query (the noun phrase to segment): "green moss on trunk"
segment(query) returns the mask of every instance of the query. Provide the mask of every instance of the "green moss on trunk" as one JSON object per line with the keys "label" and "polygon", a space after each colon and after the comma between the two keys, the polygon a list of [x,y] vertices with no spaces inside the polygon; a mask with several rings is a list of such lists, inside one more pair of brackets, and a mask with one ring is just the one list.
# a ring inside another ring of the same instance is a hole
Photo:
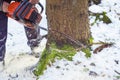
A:
{"label": "green moss on trunk", "polygon": [[47,48],[44,50],[40,59],[37,68],[36,66],[36,70],[34,70],[34,74],[37,76],[42,75],[44,71],[47,67],[49,65],[50,65],[51,62],[54,62],[55,59],[63,59],[64,58],[68,60],[72,60],[72,58],[76,53],[76,49],[70,45],[65,45],[62,47],[57,47],[55,43],[51,43],[53,44],[50,44],[49,48]]}

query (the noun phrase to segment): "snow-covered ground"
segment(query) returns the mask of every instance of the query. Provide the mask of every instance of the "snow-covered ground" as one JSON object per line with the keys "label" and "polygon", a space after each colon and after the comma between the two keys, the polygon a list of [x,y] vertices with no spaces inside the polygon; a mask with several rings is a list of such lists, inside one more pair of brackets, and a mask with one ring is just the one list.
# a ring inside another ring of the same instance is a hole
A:
{"label": "snow-covered ground", "polygon": [[[80,51],[73,57],[73,61],[68,61],[63,59],[58,61],[58,60],[51,66],[47,68],[48,69],[44,71],[44,74],[39,77],[39,80],[120,80],[120,0],[102,0],[102,3],[98,5],[92,5],[89,9],[90,11],[95,12],[99,12],[99,13],[104,11],[107,12],[107,16],[111,19],[112,23],[108,24],[103,23],[101,20],[101,22],[97,21],[97,24],[94,24],[94,26],[91,26],[91,30],[93,38],[94,38],[94,42],[98,42],[100,41],[107,42],[111,42],[115,44],[111,47],[105,48],[100,52],[96,54],[92,54],[91,58],[86,58],[84,53]],[[23,26],[14,21],[10,19],[9,20],[9,26],[8,31],[9,29],[7,43],[7,48],[6,59],[5,57],[6,63],[5,70],[2,72],[0,72],[0,80],[37,80],[34,78],[36,78],[31,72],[29,69],[36,64],[39,59],[29,55],[25,54],[26,53],[30,52],[30,50],[26,43],[27,43],[27,39],[26,39]],[[43,19],[41,23],[39,24],[42,26],[47,27],[45,14],[43,14]],[[46,40],[44,39],[41,43],[41,48],[44,48]],[[95,45],[91,47],[93,50],[99,45]],[[93,17],[89,19],[92,24],[94,17]],[[43,5],[44,3],[45,5],[45,1],[41,1]],[[42,32],[40,33],[44,34],[47,32]]]}

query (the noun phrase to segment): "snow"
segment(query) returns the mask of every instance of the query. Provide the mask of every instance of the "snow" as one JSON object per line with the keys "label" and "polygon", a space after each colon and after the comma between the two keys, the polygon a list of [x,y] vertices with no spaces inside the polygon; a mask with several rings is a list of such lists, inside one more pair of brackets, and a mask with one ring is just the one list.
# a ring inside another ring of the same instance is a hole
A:
{"label": "snow", "polygon": [[[91,28],[91,32],[95,42],[103,41],[104,42],[110,42],[114,43],[114,45],[110,47],[106,48],[105,47],[102,51],[95,54],[91,51],[92,55],[90,58],[86,58],[84,53],[80,51],[73,57],[73,61],[68,61],[64,59],[60,60],[56,60],[55,63],[52,64],[52,66],[48,66],[43,75],[40,76],[38,80],[120,80],[120,78],[116,78],[120,76],[120,30],[120,0],[102,0],[102,3],[98,5],[93,5],[89,7],[89,10],[92,12],[96,13],[100,13],[104,11],[107,12],[107,16],[111,19],[112,23],[108,24],[106,24],[101,21],[97,21],[97,23],[92,26],[90,26]],[[37,63],[39,59],[32,56],[25,54],[30,52],[30,48],[26,45],[27,41],[24,30],[24,27],[16,22],[10,19],[9,18],[9,23],[7,44],[7,48],[6,59],[5,57],[6,63],[5,70],[2,72],[0,72],[0,80],[35,80],[36,77],[33,75],[30,69],[33,66]],[[47,28],[47,24],[46,20],[45,11],[42,15],[43,17],[42,22],[41,20],[40,26]],[[46,40],[47,39],[43,39],[43,40],[41,43],[41,45],[42,51],[45,46]],[[99,45],[93,45],[92,47],[93,51]],[[93,17],[89,19],[92,24],[94,17]],[[41,30],[41,34],[46,34],[46,32],[42,31]],[[45,7],[45,1],[41,1],[44,5]]]}

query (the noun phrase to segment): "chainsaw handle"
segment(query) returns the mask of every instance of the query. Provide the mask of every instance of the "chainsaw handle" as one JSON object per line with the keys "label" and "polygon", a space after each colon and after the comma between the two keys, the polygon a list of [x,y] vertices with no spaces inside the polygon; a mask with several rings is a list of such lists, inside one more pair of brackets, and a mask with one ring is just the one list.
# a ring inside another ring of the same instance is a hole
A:
{"label": "chainsaw handle", "polygon": [[[38,3],[38,4],[41,8],[41,12],[39,13],[43,13],[44,8],[42,4],[39,2]],[[23,1],[27,1],[29,0],[25,0]]]}
{"label": "chainsaw handle", "polygon": [[39,2],[38,4],[41,8],[41,12],[39,13],[42,13],[44,9],[43,5]]}

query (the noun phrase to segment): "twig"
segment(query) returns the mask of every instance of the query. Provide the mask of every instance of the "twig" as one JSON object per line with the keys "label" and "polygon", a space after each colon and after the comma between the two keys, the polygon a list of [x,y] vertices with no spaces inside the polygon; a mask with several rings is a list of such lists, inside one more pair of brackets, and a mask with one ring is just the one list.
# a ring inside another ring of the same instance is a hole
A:
{"label": "twig", "polygon": [[103,43],[102,45],[96,48],[93,52],[95,54],[98,52],[102,51],[104,48],[110,47],[114,44],[112,43]]}
{"label": "twig", "polygon": [[114,70],[119,76],[120,74],[120,72],[119,72],[115,70]]}

